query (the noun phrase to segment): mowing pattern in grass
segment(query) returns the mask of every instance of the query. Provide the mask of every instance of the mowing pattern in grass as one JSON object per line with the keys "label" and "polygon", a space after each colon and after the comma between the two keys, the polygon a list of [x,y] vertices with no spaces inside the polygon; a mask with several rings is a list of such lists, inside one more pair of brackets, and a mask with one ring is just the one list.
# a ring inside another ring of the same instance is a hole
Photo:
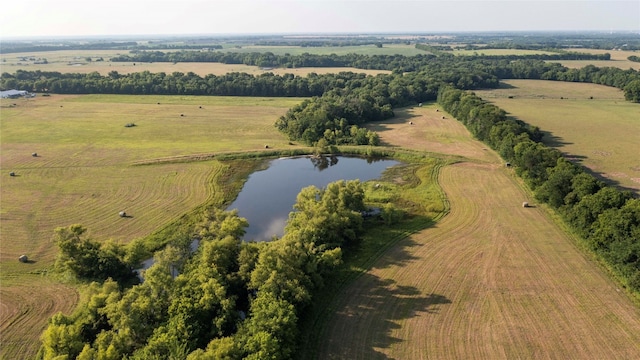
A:
{"label": "mowing pattern in grass", "polygon": [[436,359],[501,358],[634,358],[640,354],[640,312],[593,263],[585,259],[561,230],[549,220],[541,208],[521,208],[521,200],[529,200],[506,170],[494,165],[477,165],[466,163],[442,168],[440,181],[451,203],[451,213],[433,228],[425,230],[399,243],[340,296],[337,313],[329,324],[320,358],[340,358],[359,359],[380,358],[417,359],[427,357]]}
{"label": "mowing pattern in grass", "polygon": [[[35,352],[39,345],[37,339],[50,316],[57,311],[70,311],[77,302],[76,291],[45,277],[34,276],[51,268],[56,252],[52,239],[54,228],[77,223],[84,225],[95,240],[111,239],[123,243],[151,234],[218,195],[212,185],[227,167],[216,160],[192,163],[162,163],[145,166],[133,166],[136,162],[176,156],[244,150],[263,150],[266,143],[273,150],[294,148],[273,126],[274,120],[301,99],[286,99],[143,96],[54,96],[1,101],[2,109],[0,160],[2,164],[0,223],[0,257],[2,294],[0,298],[3,345],[0,349],[0,358],[15,359]],[[18,262],[18,256],[25,254],[35,262],[26,264]],[[117,214],[124,210],[130,217],[122,218]],[[136,123],[135,127],[124,127],[128,123]],[[12,170],[17,176],[8,176]]]}
{"label": "mowing pattern in grass", "polygon": [[396,146],[430,152],[476,158],[485,161],[494,160],[495,156],[486,151],[486,146],[478,142],[469,142],[470,133],[459,121],[451,121],[451,116],[443,112],[436,104],[430,103],[422,106],[395,110],[396,117],[382,122],[366,124],[368,129],[378,132],[383,145]]}
{"label": "mowing pattern in grass", "polygon": [[[574,246],[573,240],[556,225],[542,207],[522,208],[523,200],[536,205],[512,173],[491,150],[482,150],[483,144],[461,136],[453,139],[458,122],[453,119],[443,119],[451,122],[441,144],[435,144],[433,134],[443,130],[430,116],[407,118],[404,123],[384,122],[377,124],[382,140],[389,144],[424,150],[440,149],[461,149],[472,160],[441,168],[439,180],[450,202],[450,213],[433,227],[419,232],[401,241],[339,295],[333,305],[338,311],[327,322],[322,334],[318,359],[359,359],[382,358],[412,359],[590,358],[637,358],[640,354],[640,311],[599,267]],[[415,131],[423,131],[423,137],[410,135]],[[432,111],[428,106],[417,111]]]}
{"label": "mowing pattern in grass", "polygon": [[[71,313],[78,300],[78,293],[73,287],[61,284],[49,278],[32,274],[26,275],[22,274],[19,278],[9,278],[3,276],[0,292],[0,334],[2,334],[2,345],[0,349],[0,359],[28,359],[35,357],[39,344],[39,338],[46,325],[46,319],[58,312]],[[36,264],[22,264],[26,266],[31,266]]]}
{"label": "mowing pattern in grass", "polygon": [[599,176],[614,184],[640,192],[640,126],[638,105],[624,101],[622,92],[617,89],[600,85],[532,80],[505,80],[506,87],[494,90],[478,91],[478,95],[510,113],[511,115],[532,125],[540,127],[546,134],[542,141],[547,145],[559,149],[570,159],[577,161]]}

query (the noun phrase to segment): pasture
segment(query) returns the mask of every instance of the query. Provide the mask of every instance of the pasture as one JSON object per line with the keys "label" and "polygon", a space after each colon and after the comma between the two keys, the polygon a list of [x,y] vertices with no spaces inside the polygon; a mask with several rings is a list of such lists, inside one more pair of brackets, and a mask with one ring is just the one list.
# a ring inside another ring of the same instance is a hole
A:
{"label": "pasture", "polygon": [[[129,53],[123,50],[64,50],[58,51],[23,53],[0,54],[1,72],[14,73],[18,70],[33,71],[47,71],[65,73],[80,73],[85,74],[95,72],[105,76],[111,71],[115,71],[121,74],[127,74],[145,71],[156,73],[162,72],[167,73],[180,72],[185,73],[192,72],[200,76],[205,76],[209,74],[220,75],[235,72],[240,72],[257,75],[269,72],[279,75],[287,73],[303,76],[313,72],[318,74],[333,73],[348,71],[373,75],[391,72],[384,70],[370,70],[340,67],[334,68],[300,68],[294,69],[276,68],[266,71],[257,66],[238,64],[180,62],[176,63],[164,62],[111,62],[109,58]],[[322,53],[331,49],[339,51],[343,47],[319,48],[305,48],[295,47],[310,53]],[[277,50],[277,47],[258,47],[250,51],[246,48],[238,49],[227,49],[224,51],[238,51],[255,52]],[[47,64],[35,63],[32,59],[47,59]],[[390,48],[386,50],[392,54],[396,51],[408,51],[403,49],[395,50]],[[96,61],[100,57],[104,61]],[[381,50],[372,46],[373,49]],[[347,47],[350,49],[358,47]],[[86,60],[91,57],[91,61]]]}
{"label": "pasture", "polygon": [[[585,358],[637,358],[640,354],[640,310],[597,264],[576,247],[573,238],[554,222],[544,206],[537,205],[512,170],[503,166],[499,157],[471,137],[462,124],[446,115],[445,119],[434,115],[435,107],[409,108],[399,118],[374,124],[387,145],[419,150],[457,152],[468,159],[440,169],[438,179],[450,204],[450,212],[433,227],[418,232],[400,241],[379,259],[369,270],[343,289],[330,306],[334,314],[329,317],[316,344],[320,359],[496,359]],[[535,205],[531,208],[522,208],[523,200]]]}
{"label": "pasture", "polygon": [[[136,163],[187,155],[264,149],[265,144],[274,149],[293,148],[273,126],[275,119],[301,100],[295,99],[157,96],[53,96],[28,99],[4,99],[0,102],[2,114],[0,155],[1,169],[0,250],[0,305],[0,321],[3,340],[0,358],[17,358],[34,354],[38,347],[38,338],[49,316],[58,311],[71,311],[79,296],[74,288],[45,275],[54,261],[56,250],[51,240],[54,228],[79,223],[88,228],[90,236],[97,240],[112,239],[120,244],[150,234],[217,195],[211,183],[227,169],[224,164],[214,160],[190,163],[180,162],[163,162],[155,165],[135,166]],[[22,264],[16,259],[25,253],[32,261]],[[132,217],[122,218],[117,215],[122,209]],[[134,127],[124,127],[128,123],[136,123]],[[17,176],[8,176],[12,170]]]}
{"label": "pasture", "polygon": [[569,158],[583,165],[596,175],[611,183],[640,193],[640,123],[638,105],[625,101],[621,90],[601,85],[532,80],[509,80],[503,82],[504,86],[499,89],[475,91],[480,97],[507,111],[509,115],[541,128],[545,133],[543,141],[546,145],[557,148]]}
{"label": "pasture", "polygon": [[609,50],[578,48],[573,51],[594,54],[600,54],[609,53],[612,58],[608,61],[598,61],[576,60],[566,60],[560,61],[561,64],[569,68],[581,68],[587,65],[593,65],[597,67],[613,67],[625,70],[632,69],[637,71],[640,70],[640,62],[632,62],[627,59],[630,55],[640,56],[640,51]]}

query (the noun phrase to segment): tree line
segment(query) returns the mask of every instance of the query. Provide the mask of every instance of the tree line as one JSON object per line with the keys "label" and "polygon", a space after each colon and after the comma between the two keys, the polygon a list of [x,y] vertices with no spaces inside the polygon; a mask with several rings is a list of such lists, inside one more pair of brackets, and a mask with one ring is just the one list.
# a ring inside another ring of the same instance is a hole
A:
{"label": "tree line", "polygon": [[547,147],[540,142],[541,136],[538,130],[522,122],[509,119],[504,111],[478,97],[474,93],[448,87],[442,89],[438,96],[438,102],[447,111],[464,124],[475,137],[484,142],[497,152],[514,167],[517,174],[522,177],[534,192],[537,200],[548,204],[558,212],[575,233],[579,234],[590,250],[606,263],[608,267],[622,279],[623,284],[634,292],[640,293],[640,199],[634,198],[632,193],[609,186],[589,174],[580,166],[562,157],[560,151]]}

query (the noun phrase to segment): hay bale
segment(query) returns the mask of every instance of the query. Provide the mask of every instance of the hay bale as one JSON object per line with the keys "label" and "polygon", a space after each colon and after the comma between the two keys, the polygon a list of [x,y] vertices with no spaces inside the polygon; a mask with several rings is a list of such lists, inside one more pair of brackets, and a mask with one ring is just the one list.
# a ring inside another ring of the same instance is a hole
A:
{"label": "hay bale", "polygon": [[125,217],[127,216],[125,211],[120,211],[119,214],[120,217]]}
{"label": "hay bale", "polygon": [[413,123],[414,122],[410,121],[410,125],[413,125]]}
{"label": "hay bale", "polygon": [[269,145],[265,145],[265,149],[268,149],[269,147]]}
{"label": "hay bale", "polygon": [[16,176],[15,172],[11,172],[10,171],[9,176],[13,177]]}
{"label": "hay bale", "polygon": [[38,157],[38,155],[35,151],[33,154],[32,152],[32,157]]}
{"label": "hay bale", "polygon": [[527,208],[529,207],[529,203],[527,202],[523,202],[522,205],[523,208]]}
{"label": "hay bale", "polygon": [[25,255],[21,255],[21,257],[20,255],[18,259],[19,261],[19,262],[23,263],[27,263],[28,261],[28,257]]}

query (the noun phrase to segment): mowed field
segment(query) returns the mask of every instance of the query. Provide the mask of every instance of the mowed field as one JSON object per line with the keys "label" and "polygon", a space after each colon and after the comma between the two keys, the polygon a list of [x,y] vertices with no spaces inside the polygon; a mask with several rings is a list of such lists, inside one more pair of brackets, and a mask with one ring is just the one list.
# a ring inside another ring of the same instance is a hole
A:
{"label": "mowed field", "polygon": [[611,57],[610,61],[598,61],[576,60],[566,60],[560,61],[561,64],[569,68],[581,68],[587,65],[593,65],[597,67],[613,67],[625,70],[631,69],[640,70],[640,62],[634,62],[627,59],[630,55],[640,56],[640,51],[610,50],[579,48],[577,48],[572,51],[587,53],[598,54],[610,53]]}
{"label": "mowed field", "polygon": [[[2,336],[0,358],[17,359],[34,355],[39,345],[38,338],[49,316],[58,311],[70,312],[78,301],[78,292],[71,286],[65,285],[46,275],[55,260],[56,249],[52,241],[53,229],[78,223],[87,227],[92,238],[103,241],[110,239],[122,243],[150,234],[215,196],[212,180],[226,170],[224,165],[215,160],[185,163],[163,163],[139,166],[133,164],[187,155],[264,149],[266,144],[275,149],[294,147],[272,126],[276,119],[302,99],[294,99],[157,96],[54,96],[1,101],[0,186],[0,332]],[[18,257],[25,253],[32,262],[18,263]],[[118,214],[122,209],[132,217],[120,218]],[[123,125],[133,122],[137,126],[128,128]]]}
{"label": "mowed field", "polygon": [[[95,72],[105,76],[111,71],[115,71],[121,74],[127,74],[145,71],[156,73],[163,72],[169,74],[175,72],[187,73],[192,72],[200,76],[212,75],[222,75],[234,72],[239,72],[251,74],[255,76],[269,72],[279,75],[290,73],[301,76],[305,76],[310,73],[322,74],[349,71],[373,75],[391,72],[384,70],[370,70],[350,68],[299,68],[295,69],[277,68],[265,70],[257,66],[251,66],[240,64],[181,62],[176,63],[166,62],[109,62],[109,58],[129,53],[125,50],[65,50],[64,51],[0,54],[0,72],[14,73],[18,70],[33,71],[47,71],[65,73],[78,73],[85,74]],[[20,58],[47,59],[48,64],[34,64],[34,61],[25,61]],[[255,48],[255,52],[269,50]],[[92,62],[86,61],[87,57],[91,58]],[[101,57],[105,61],[95,61]],[[311,53],[313,48],[306,48]]]}
{"label": "mowed field", "polygon": [[640,193],[640,105],[625,101],[621,90],[601,85],[534,80],[506,80],[500,89],[476,91],[477,95],[503,109],[511,116],[541,128],[546,134],[542,141],[549,146],[557,148],[571,158],[588,168],[596,175],[614,184]]}
{"label": "mowed field", "polygon": [[[523,209],[522,202],[535,203],[511,170],[502,166],[499,157],[469,136],[461,124],[431,107],[409,109],[405,124],[397,121],[377,124],[382,140],[389,144],[422,150],[466,154],[469,160],[445,167],[440,172],[439,181],[450,203],[451,212],[433,227],[419,232],[401,241],[337,297],[333,307],[337,312],[329,319],[319,343],[319,359],[625,359],[640,358],[640,310],[597,264],[584,255],[574,244],[574,240],[552,221],[544,206]],[[434,141],[433,132],[446,141]]]}

